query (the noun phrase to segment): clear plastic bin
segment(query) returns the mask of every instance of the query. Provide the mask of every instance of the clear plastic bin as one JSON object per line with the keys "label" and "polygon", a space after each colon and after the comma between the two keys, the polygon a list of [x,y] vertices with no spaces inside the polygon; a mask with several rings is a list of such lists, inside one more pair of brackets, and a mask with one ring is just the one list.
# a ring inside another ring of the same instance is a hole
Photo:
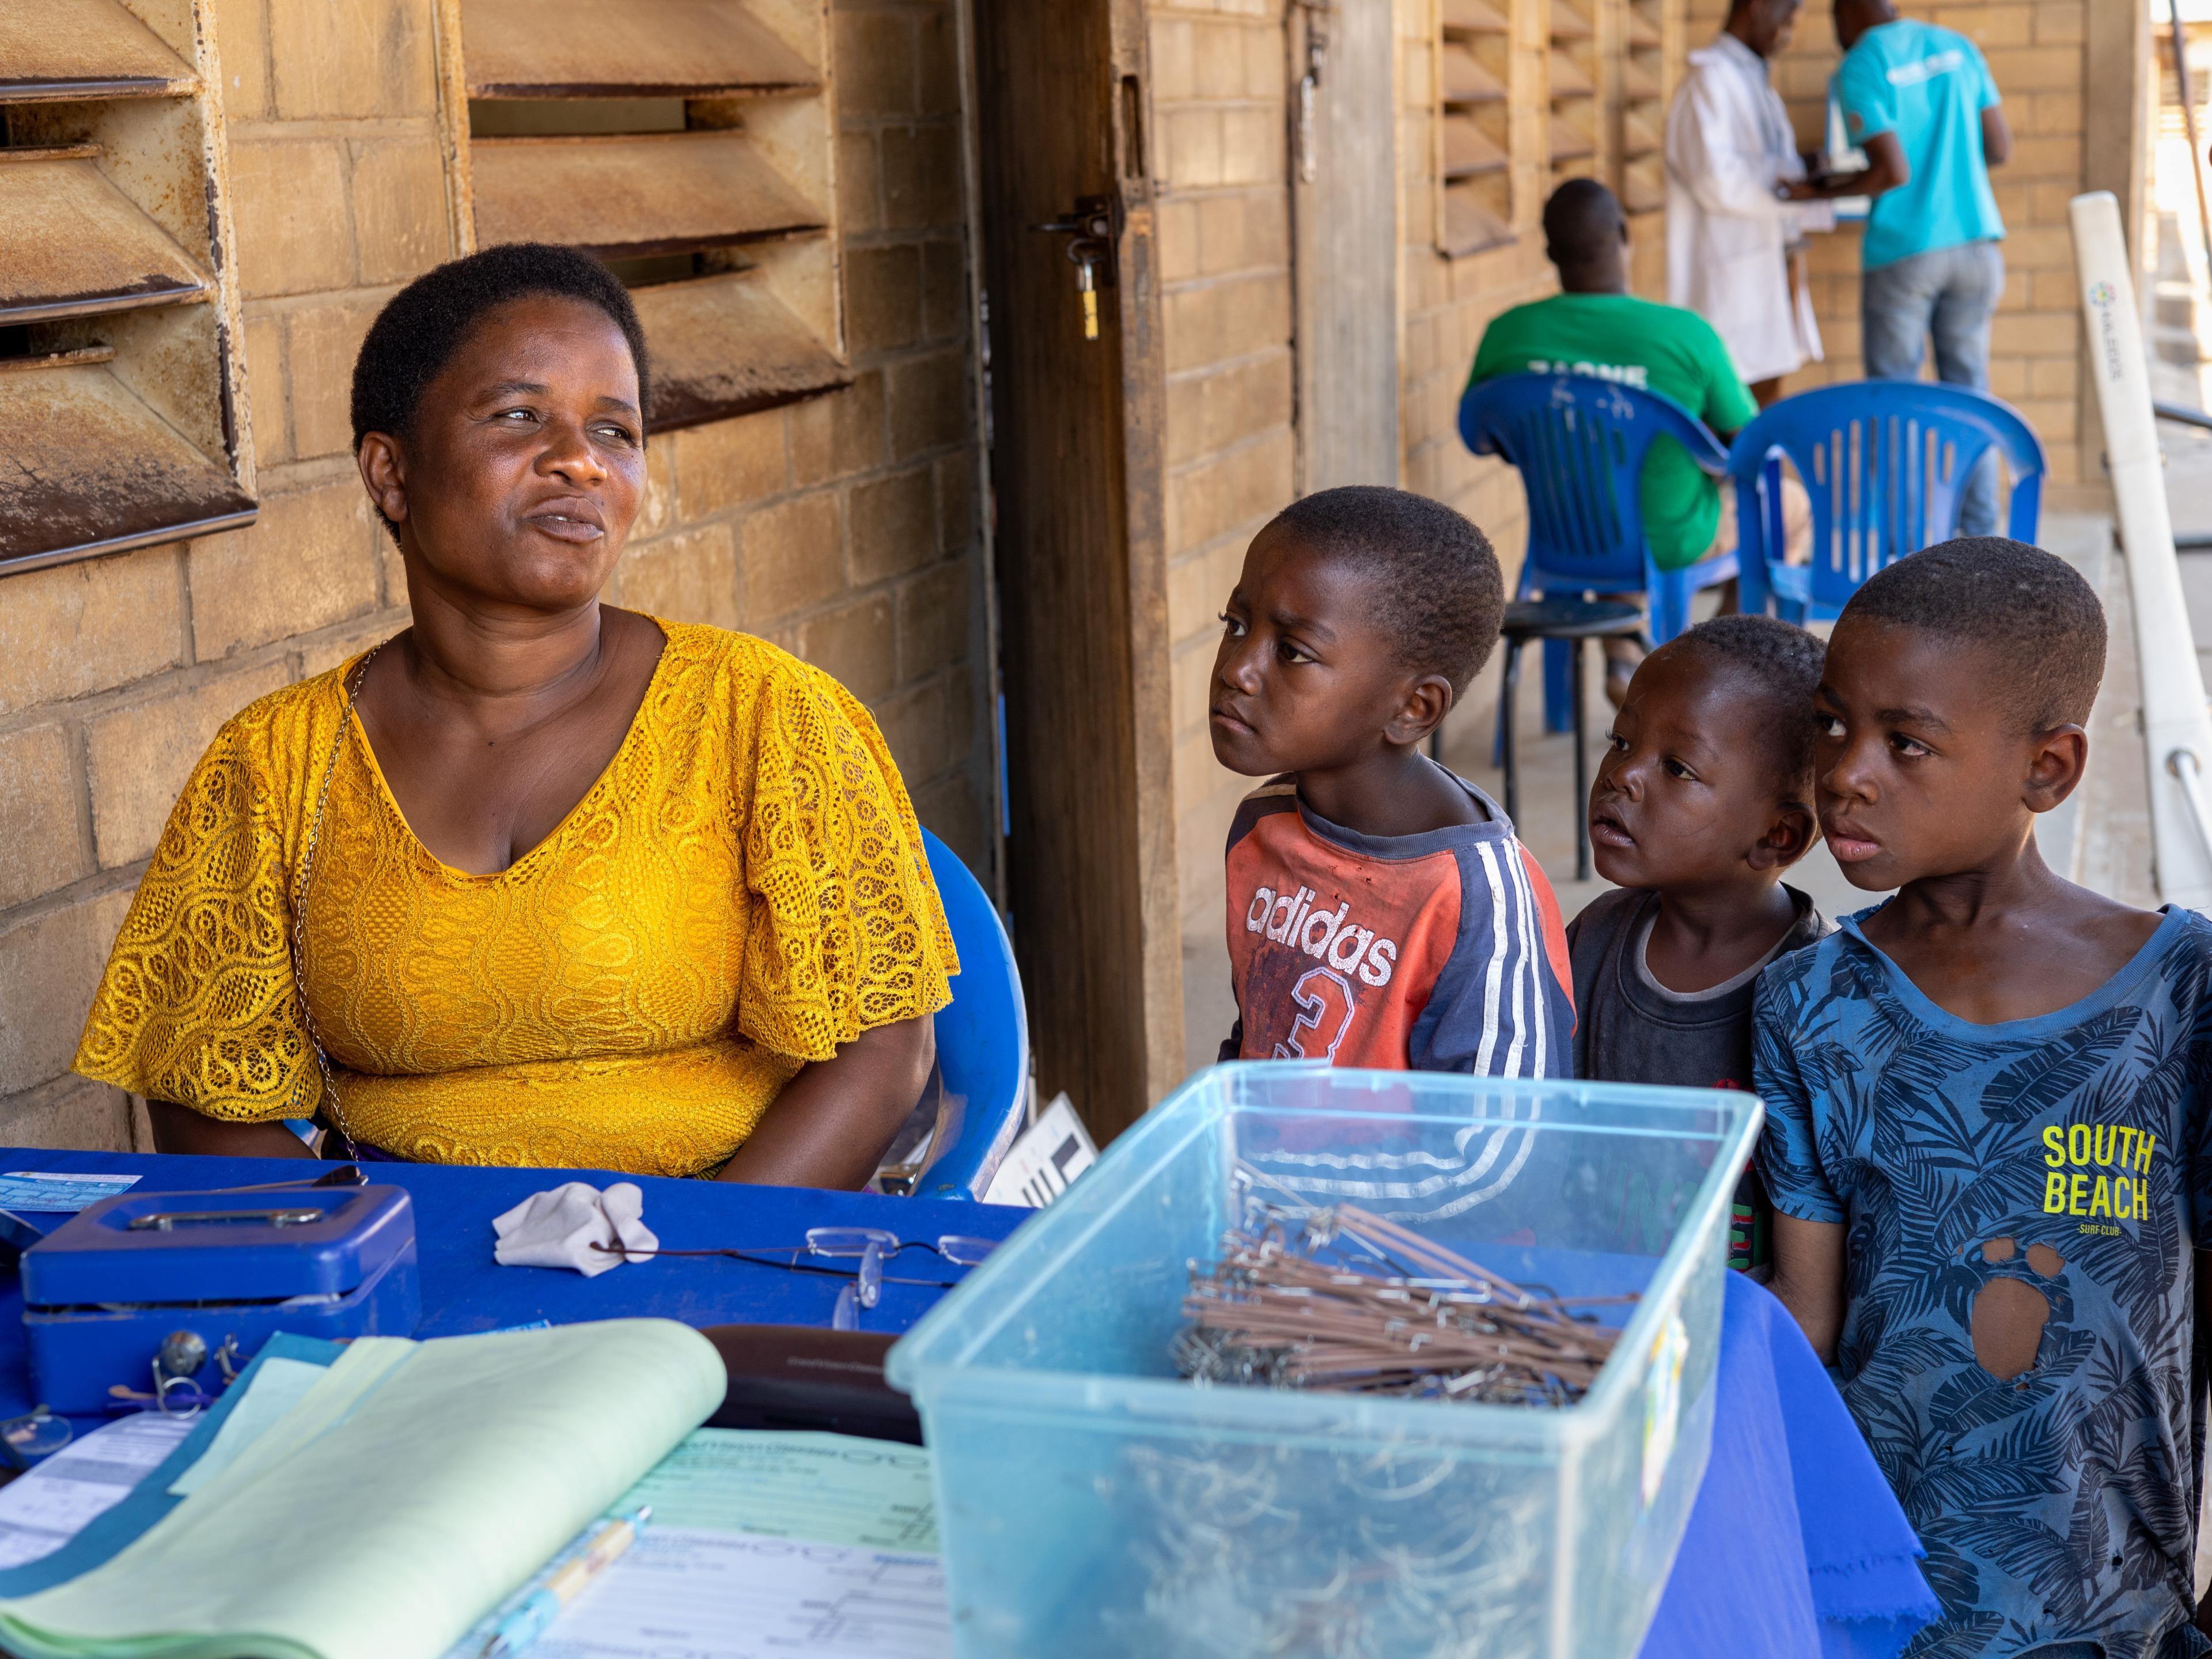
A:
{"label": "clear plastic bin", "polygon": [[[1296,1064],[1232,1064],[1202,1072],[1111,1146],[1093,1171],[1023,1228],[891,1350],[889,1376],[917,1401],[933,1455],[938,1513],[961,1659],[1247,1659],[1247,1656],[1630,1659],[1656,1607],[1708,1457],[1729,1198],[1762,1115],[1750,1094],[1340,1070]],[[1590,1393],[1571,1409],[1422,1401],[1184,1382],[1169,1358],[1193,1261],[1211,1261],[1254,1196],[1291,1208],[1352,1202],[1401,1222],[1518,1282],[1565,1295],[1639,1291],[1640,1301],[1612,1310],[1625,1334]]]}

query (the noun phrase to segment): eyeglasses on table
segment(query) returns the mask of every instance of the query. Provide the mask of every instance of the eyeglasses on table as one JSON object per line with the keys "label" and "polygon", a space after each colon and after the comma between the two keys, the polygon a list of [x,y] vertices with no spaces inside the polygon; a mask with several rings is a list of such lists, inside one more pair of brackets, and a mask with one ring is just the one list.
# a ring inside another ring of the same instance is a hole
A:
{"label": "eyeglasses on table", "polygon": [[[940,1235],[935,1242],[902,1239],[889,1231],[875,1228],[818,1227],[808,1229],[804,1244],[732,1249],[635,1250],[618,1243],[593,1243],[592,1249],[632,1260],[657,1256],[726,1258],[779,1269],[849,1279],[840,1292],[833,1314],[832,1328],[858,1330],[860,1310],[877,1307],[884,1283],[951,1289],[961,1281],[885,1275],[883,1266],[906,1250],[930,1251],[948,1265],[966,1267],[979,1264],[995,1249],[998,1241],[955,1234]],[[857,1261],[854,1267],[828,1266],[798,1259],[804,1255]]]}

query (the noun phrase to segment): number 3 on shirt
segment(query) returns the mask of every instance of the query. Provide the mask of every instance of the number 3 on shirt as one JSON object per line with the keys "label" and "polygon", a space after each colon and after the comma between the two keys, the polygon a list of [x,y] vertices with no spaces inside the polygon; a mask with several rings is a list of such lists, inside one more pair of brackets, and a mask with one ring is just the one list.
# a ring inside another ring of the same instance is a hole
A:
{"label": "number 3 on shirt", "polygon": [[[1273,1059],[1320,1058],[1332,1060],[1351,1024],[1354,1012],[1353,994],[1346,978],[1328,968],[1316,967],[1304,973],[1293,988],[1291,998],[1300,1012],[1285,1042],[1274,1045]],[[1313,1053],[1301,1040],[1301,1032],[1320,1032],[1334,1018],[1334,1032],[1322,1053]]]}

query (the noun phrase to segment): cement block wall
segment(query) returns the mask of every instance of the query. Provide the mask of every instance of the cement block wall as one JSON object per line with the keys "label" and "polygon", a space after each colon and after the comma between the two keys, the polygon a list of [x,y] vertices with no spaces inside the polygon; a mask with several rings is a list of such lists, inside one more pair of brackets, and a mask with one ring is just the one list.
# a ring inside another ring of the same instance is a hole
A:
{"label": "cement block wall", "polygon": [[1220,627],[1218,617],[1237,580],[1246,544],[1295,492],[1291,259],[1286,148],[1288,72],[1284,0],[1174,0],[1148,8],[1165,362],[1166,527],[1175,735],[1174,777],[1182,901],[1218,925],[1222,848],[1230,817],[1249,784],[1214,761],[1207,728],[1208,688]]}
{"label": "cement block wall", "polygon": [[[2090,5],[2111,0],[1976,0],[1972,4],[1899,0],[1901,14],[1954,29],[1977,41],[1988,63],[2016,143],[2012,160],[1991,176],[2005,225],[2006,288],[1992,335],[1990,390],[2021,410],[2045,443],[2051,485],[2075,493],[2101,489],[2093,441],[2085,472],[2079,404],[2080,312],[2066,204],[2085,183],[2086,46]],[[1860,376],[1860,228],[1847,226],[1812,240],[1808,254],[1812,291],[1827,359],[1788,379],[1785,392]],[[1802,148],[1823,143],[1828,82],[1840,57],[1826,5],[1809,3],[1801,14],[1794,38],[1772,70]],[[1709,42],[1726,15],[1726,0],[1689,0],[1690,40],[1694,46]]]}
{"label": "cement block wall", "polygon": [[[1234,584],[1246,544],[1296,489],[1289,181],[1283,147],[1291,84],[1283,0],[1168,0],[1148,8],[1168,361],[1166,425],[1171,482],[1168,515],[1176,740],[1175,780],[1183,925],[1194,937],[1223,927],[1222,844],[1237,803],[1253,785],[1213,761],[1205,719],[1221,606]],[[1547,185],[1545,105],[1530,100],[1514,108],[1514,238],[1462,259],[1437,251],[1435,0],[1393,0],[1397,34],[1401,484],[1456,506],[1489,533],[1510,573],[1516,569],[1526,532],[1525,497],[1511,469],[1468,453],[1455,432],[1456,405],[1484,326],[1501,311],[1557,290],[1538,223]],[[1529,62],[1528,84],[1540,84],[1550,27],[1547,0],[1510,0],[1514,52]],[[1655,295],[1663,282],[1663,216],[1638,216],[1638,285]],[[1486,676],[1453,720],[1485,721],[1492,697]]]}
{"label": "cement block wall", "polygon": [[[401,283],[451,253],[428,0],[220,0],[216,13],[262,515],[249,530],[0,579],[0,1142],[151,1149],[142,1115],[119,1091],[69,1076],[66,1069],[101,965],[178,787],[222,720],[267,690],[323,671],[407,625],[403,569],[357,482],[347,410],[352,357],[374,311]],[[883,726],[924,821],[988,872],[991,749],[983,693],[978,475],[954,15],[949,0],[836,0],[841,219],[854,385],[838,394],[649,441],[649,495],[608,597],[633,608],[760,633],[840,677],[868,702]]]}
{"label": "cement block wall", "polygon": [[[176,787],[221,719],[270,688],[323,670],[405,624],[400,569],[354,481],[344,403],[351,356],[376,307],[410,276],[449,253],[428,0],[218,0],[261,522],[247,531],[0,580],[0,1136],[33,1144],[126,1145],[134,1132],[126,1100],[64,1073],[91,985]],[[982,857],[990,795],[967,277],[953,0],[835,0],[839,203],[855,386],[830,398],[669,435],[652,446],[649,501],[611,593],[618,603],[761,632],[842,677],[877,709],[926,819],[971,859]],[[1219,611],[1251,535],[1297,489],[1285,0],[1158,0],[1147,7],[1162,288],[1178,896],[1188,928],[1220,928],[1222,834],[1248,783],[1213,763],[1204,715]],[[1535,222],[1547,184],[1540,102],[1516,108],[1514,239],[1461,260],[1435,251],[1435,0],[1392,0],[1397,28],[1401,483],[1466,511],[1516,566],[1526,514],[1516,476],[1464,452],[1453,420],[1482,327],[1501,310],[1553,290]],[[2075,298],[2063,205],[2084,179],[2084,34],[2092,0],[1907,6],[1975,36],[1988,53],[2019,143],[1997,191],[2012,233],[1992,380],[2038,424],[2059,486],[2080,481]],[[1813,280],[1830,356],[1793,386],[1857,374],[1857,233],[1817,241]],[[1804,143],[1814,142],[1835,52],[1826,6],[1812,0],[1776,73]],[[1547,0],[1510,0],[1515,53],[1540,60],[1547,49]],[[1662,296],[1663,217],[1638,218],[1638,289]],[[1674,0],[1669,31],[1699,45],[1717,27],[1724,0]],[[1486,721],[1490,692],[1480,682],[1453,723]]]}
{"label": "cement block wall", "polygon": [[[1213,763],[1204,723],[1219,605],[1233,584],[1245,543],[1293,487],[1289,185],[1280,149],[1288,86],[1282,0],[1174,0],[1150,7],[1170,362],[1167,426],[1176,484],[1170,507],[1171,621],[1175,641],[1177,816],[1184,925],[1194,938],[1222,927],[1221,844],[1236,802],[1250,785]],[[1502,310],[1555,291],[1537,220],[1547,187],[1541,103],[1518,100],[1513,112],[1513,240],[1462,259],[1436,252],[1434,161],[1436,0],[1394,0],[1400,43],[1398,98],[1401,484],[1454,504],[1489,532],[1510,574],[1526,536],[1525,496],[1510,468],[1468,454],[1455,432],[1456,404],[1484,326]],[[1919,0],[1903,9],[1968,33],[1986,52],[2016,137],[2015,157],[1996,178],[2007,228],[2008,289],[1994,333],[1992,389],[2022,409],[2045,442],[2054,501],[2095,491],[2083,474],[2078,398],[2079,326],[2065,203],[2084,185],[2085,40],[2090,0],[1986,0],[1944,5]],[[1814,240],[1810,271],[1828,360],[1791,378],[1788,390],[1859,376],[1859,230],[1849,228]],[[1820,140],[1827,81],[1838,57],[1827,6],[1810,0],[1774,73],[1804,146]],[[1540,84],[1549,20],[1545,0],[1512,0],[1508,13],[1519,84]],[[1633,217],[1636,291],[1664,299],[1664,213]],[[1726,13],[1726,0],[1679,0],[1666,19],[1671,52],[1709,43]],[[1492,719],[1494,672],[1481,678],[1449,721],[1454,738]]]}

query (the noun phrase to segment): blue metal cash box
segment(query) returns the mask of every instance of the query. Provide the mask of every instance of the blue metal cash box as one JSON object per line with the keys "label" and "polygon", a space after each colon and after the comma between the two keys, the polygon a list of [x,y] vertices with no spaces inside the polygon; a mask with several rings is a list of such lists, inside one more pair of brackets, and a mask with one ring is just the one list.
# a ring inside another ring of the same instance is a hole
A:
{"label": "blue metal cash box", "polygon": [[228,1340],[240,1367],[276,1331],[329,1339],[412,1334],[421,1316],[416,1243],[410,1194],[396,1185],[244,1192],[131,1193],[89,1206],[23,1252],[21,1267],[34,1396],[61,1413],[99,1413],[108,1405],[114,1384],[148,1392],[156,1353],[171,1333],[195,1332],[212,1355]]}

